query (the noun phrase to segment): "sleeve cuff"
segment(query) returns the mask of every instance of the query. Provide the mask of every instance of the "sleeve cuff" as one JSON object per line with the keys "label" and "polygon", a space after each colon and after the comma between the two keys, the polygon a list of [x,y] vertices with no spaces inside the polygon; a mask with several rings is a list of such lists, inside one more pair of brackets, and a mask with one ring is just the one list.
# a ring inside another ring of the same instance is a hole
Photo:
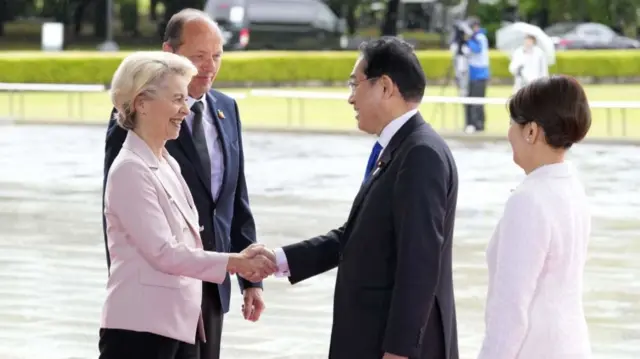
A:
{"label": "sleeve cuff", "polygon": [[276,258],[276,263],[278,268],[278,272],[274,274],[277,277],[286,277],[290,276],[289,268],[287,260],[286,255],[282,248],[277,248],[273,250]]}

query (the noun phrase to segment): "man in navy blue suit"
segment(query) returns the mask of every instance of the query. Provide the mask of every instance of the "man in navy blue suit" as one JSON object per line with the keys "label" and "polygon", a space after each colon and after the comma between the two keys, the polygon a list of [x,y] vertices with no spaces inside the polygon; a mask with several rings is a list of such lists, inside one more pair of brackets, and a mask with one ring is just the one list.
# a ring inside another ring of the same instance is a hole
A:
{"label": "man in navy blue suit", "polygon": [[[179,136],[176,140],[167,142],[166,148],[179,164],[184,178],[192,193],[199,215],[203,245],[206,250],[221,252],[240,252],[256,241],[255,223],[250,209],[244,171],[244,161],[240,122],[237,104],[234,99],[210,88],[221,65],[223,39],[219,27],[206,14],[198,10],[186,9],[174,15],[167,24],[163,46],[164,51],[177,53],[191,60],[199,70],[189,85],[189,97],[187,101],[192,113],[183,122]],[[207,342],[199,343],[201,359],[219,358],[223,315],[229,310],[230,294],[230,279],[228,275],[223,284],[203,283],[202,309]],[[238,277],[244,297],[243,313],[246,320],[257,321],[265,307],[262,298],[262,283],[253,283],[245,279]],[[105,181],[110,167],[121,148],[127,132],[115,123],[113,112],[108,127],[106,139],[104,175]],[[107,246],[107,261],[109,267],[110,263]]]}

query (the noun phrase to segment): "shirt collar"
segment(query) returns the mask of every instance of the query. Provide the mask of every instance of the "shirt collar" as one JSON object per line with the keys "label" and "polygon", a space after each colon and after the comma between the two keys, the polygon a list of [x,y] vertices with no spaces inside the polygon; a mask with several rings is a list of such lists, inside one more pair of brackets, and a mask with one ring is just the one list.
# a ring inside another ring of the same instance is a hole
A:
{"label": "shirt collar", "polygon": [[205,98],[206,95],[203,95],[202,97],[198,99],[194,99],[193,97],[189,96],[187,98],[187,104],[190,109],[192,109],[191,108],[195,102],[199,101],[200,102],[203,104],[203,114],[206,114],[207,108],[207,102]]}
{"label": "shirt collar", "polygon": [[574,172],[574,168],[573,164],[569,161],[563,161],[563,162],[544,165],[537,168],[530,172],[525,179],[543,178],[562,177],[566,177],[572,175]]}
{"label": "shirt collar", "polygon": [[418,109],[414,109],[409,111],[397,118],[391,121],[388,125],[384,127],[378,139],[378,144],[379,142],[383,149],[387,146],[392,138],[403,125],[418,112]]}

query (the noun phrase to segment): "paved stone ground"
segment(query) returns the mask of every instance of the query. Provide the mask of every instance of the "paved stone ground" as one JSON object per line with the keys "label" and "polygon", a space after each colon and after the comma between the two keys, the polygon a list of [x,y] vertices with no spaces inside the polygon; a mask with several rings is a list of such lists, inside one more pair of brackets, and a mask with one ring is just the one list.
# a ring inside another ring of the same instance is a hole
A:
{"label": "paved stone ground", "polygon": [[[83,359],[96,357],[98,324],[104,293],[106,270],[100,220],[100,187],[103,129],[32,127],[5,127],[0,135],[0,238],[0,359]],[[595,359],[637,359],[640,355],[640,267],[637,260],[640,256],[640,204],[636,195],[640,189],[640,161],[628,148],[606,147],[576,147],[575,161],[584,175],[587,188],[594,201],[594,232],[586,274],[585,305],[591,333]],[[270,246],[278,246],[322,233],[344,221],[361,174],[362,158],[366,158],[370,145],[367,138],[314,137],[252,134],[246,137],[248,178],[261,241]],[[485,246],[510,188],[518,182],[520,175],[513,167],[507,147],[502,144],[452,144],[460,169],[461,188],[455,243],[455,276],[461,359],[472,359],[477,354],[483,333],[483,313],[486,287]],[[329,272],[292,287],[284,279],[268,278],[265,284],[266,312],[258,324],[244,321],[240,314],[241,297],[236,289],[233,294],[231,313],[226,317],[223,344],[223,358],[305,359],[326,358],[331,319],[334,272]],[[333,146],[320,146],[327,140],[333,141]]]}

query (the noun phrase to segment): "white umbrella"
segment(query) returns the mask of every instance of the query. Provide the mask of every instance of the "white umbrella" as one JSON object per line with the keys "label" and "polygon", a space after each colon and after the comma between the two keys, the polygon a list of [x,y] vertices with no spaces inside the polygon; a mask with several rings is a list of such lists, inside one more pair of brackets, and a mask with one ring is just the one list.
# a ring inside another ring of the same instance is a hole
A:
{"label": "white umbrella", "polygon": [[523,45],[525,37],[530,35],[535,37],[537,45],[546,55],[549,65],[553,65],[555,62],[555,46],[551,38],[541,29],[537,26],[522,22],[516,22],[501,28],[496,33],[496,48],[507,53],[511,56],[514,50]]}

